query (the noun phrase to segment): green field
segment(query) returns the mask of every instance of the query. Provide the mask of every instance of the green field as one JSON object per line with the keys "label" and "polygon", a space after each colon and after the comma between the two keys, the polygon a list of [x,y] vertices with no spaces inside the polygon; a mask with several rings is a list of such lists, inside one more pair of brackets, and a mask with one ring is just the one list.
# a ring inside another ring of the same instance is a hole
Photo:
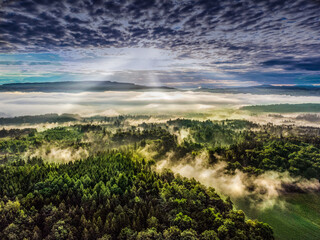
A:
{"label": "green field", "polygon": [[244,210],[249,218],[256,218],[269,224],[273,228],[276,239],[282,240],[286,239],[297,240],[305,240],[303,239],[314,240],[319,239],[320,233],[320,194],[289,194],[279,198],[286,204],[284,208],[277,205],[272,208],[264,210],[263,211],[255,208],[248,207],[248,203],[241,200],[236,202],[237,208]]}
{"label": "green field", "polygon": [[320,104],[312,103],[306,103],[302,104],[283,104],[263,105],[257,105],[245,106],[240,109],[252,112],[267,112],[282,113],[286,113],[305,112],[312,113],[316,112],[320,112]]}

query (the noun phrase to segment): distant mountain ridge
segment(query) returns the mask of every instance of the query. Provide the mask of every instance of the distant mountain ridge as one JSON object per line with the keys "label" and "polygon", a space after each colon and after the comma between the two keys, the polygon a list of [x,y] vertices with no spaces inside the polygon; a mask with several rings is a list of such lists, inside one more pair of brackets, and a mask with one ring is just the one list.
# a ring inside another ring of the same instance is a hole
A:
{"label": "distant mountain ridge", "polygon": [[261,85],[257,86],[244,87],[232,88],[217,88],[213,89],[207,88],[201,88],[196,90],[196,91],[200,91],[216,93],[227,93],[238,94],[242,93],[246,94],[246,93],[262,95],[267,95],[271,94],[280,95],[303,96],[320,96],[320,87],[316,86],[280,86],[264,85]]}
{"label": "distant mountain ridge", "polygon": [[16,91],[21,92],[82,92],[87,91],[92,92],[115,91],[145,90],[169,90],[174,89],[169,87],[157,87],[138,85],[131,83],[125,83],[106,81],[66,81],[62,82],[47,82],[35,83],[37,82],[29,83],[12,83],[0,85],[0,92],[12,92]]}
{"label": "distant mountain ridge", "polygon": [[[183,91],[185,90],[164,86],[148,86],[131,83],[127,83],[108,81],[65,81],[61,82],[39,82],[17,83],[9,83],[0,85],[0,92],[72,92],[76,93],[81,92],[86,92],[121,91],[146,91],[159,90],[168,91],[172,90]],[[282,86],[262,85],[257,86],[242,87],[222,88],[202,88],[192,90],[198,92],[225,93],[236,94],[250,94],[267,95],[271,94],[280,95],[303,96],[320,96],[320,86]]]}
{"label": "distant mountain ridge", "polygon": [[31,124],[50,123],[58,123],[71,122],[78,121],[84,119],[79,116],[80,115],[72,114],[66,114],[68,113],[63,114],[49,113],[51,114],[35,115],[28,115],[13,117],[0,117],[0,127],[1,125],[20,124]]}
{"label": "distant mountain ridge", "polygon": [[303,103],[299,104],[280,104],[260,105],[254,105],[244,106],[239,109],[254,112],[263,112],[284,113],[294,113],[298,112],[315,113],[319,113],[320,111],[320,104],[314,103]]}

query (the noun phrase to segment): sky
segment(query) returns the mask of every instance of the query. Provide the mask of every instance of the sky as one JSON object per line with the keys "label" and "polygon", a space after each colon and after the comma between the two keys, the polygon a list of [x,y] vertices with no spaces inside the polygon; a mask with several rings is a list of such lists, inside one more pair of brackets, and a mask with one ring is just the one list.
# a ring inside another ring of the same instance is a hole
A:
{"label": "sky", "polygon": [[19,0],[0,0],[0,83],[70,81],[109,81],[128,82],[152,86],[167,86],[179,88],[218,87],[235,87],[254,86],[264,84],[289,85],[320,85],[320,0],[166,0]]}

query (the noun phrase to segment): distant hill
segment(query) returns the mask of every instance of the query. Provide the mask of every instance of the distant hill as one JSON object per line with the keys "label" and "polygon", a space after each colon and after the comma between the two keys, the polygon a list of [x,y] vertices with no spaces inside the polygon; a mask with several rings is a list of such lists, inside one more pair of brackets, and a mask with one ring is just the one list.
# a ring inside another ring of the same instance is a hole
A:
{"label": "distant hill", "polygon": [[290,113],[301,112],[305,112],[312,113],[310,112],[316,113],[320,112],[320,104],[310,103],[305,103],[301,104],[283,104],[263,105],[257,105],[245,106],[239,109],[244,110],[245,110],[253,112],[264,112],[283,113]]}
{"label": "distant hill", "polygon": [[13,83],[0,85],[0,92],[11,92],[15,91],[22,92],[81,92],[88,91],[92,92],[115,91],[143,90],[169,90],[174,88],[164,87],[154,87],[132,84],[134,83],[125,83],[106,81],[67,81],[63,82],[53,82],[31,83]]}
{"label": "distant hill", "polygon": [[79,116],[74,114],[60,114],[62,115],[54,114],[43,114],[45,115],[26,116],[10,117],[12,118],[1,117],[0,120],[0,125],[17,124],[30,124],[49,123],[60,123],[76,121],[83,119]]}
{"label": "distant hill", "polygon": [[107,123],[112,123],[116,122],[118,123],[122,122],[126,119],[143,119],[145,120],[150,119],[151,116],[145,115],[130,115],[108,116],[104,116],[98,115],[87,117],[83,117],[77,114],[63,113],[64,114],[48,113],[50,114],[36,115],[28,115],[12,117],[0,117],[0,126],[6,125],[23,124],[31,124],[54,123],[60,123],[80,121],[89,123],[95,121],[103,121]]}
{"label": "distant hill", "polygon": [[302,96],[320,96],[320,87],[310,86],[279,86],[265,85],[261,85],[259,86],[244,87],[232,88],[217,88],[213,89],[203,88],[195,90],[197,91],[202,91],[216,93],[230,93],[235,94],[246,93],[262,95],[267,95],[272,94],[281,95]]}

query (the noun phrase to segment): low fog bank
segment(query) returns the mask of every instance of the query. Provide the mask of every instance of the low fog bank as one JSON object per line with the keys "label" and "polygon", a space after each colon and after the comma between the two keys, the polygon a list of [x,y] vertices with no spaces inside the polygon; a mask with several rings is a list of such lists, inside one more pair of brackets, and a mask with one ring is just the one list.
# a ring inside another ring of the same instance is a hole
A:
{"label": "low fog bank", "polygon": [[[143,122],[149,123],[154,122],[164,122],[171,118],[190,118],[200,120],[208,120],[244,119],[261,124],[266,124],[270,122],[276,125],[289,125],[310,126],[319,127],[320,123],[319,116],[314,114],[284,113],[278,114],[262,113],[257,113],[241,110],[241,106],[256,105],[279,104],[288,103],[292,104],[303,103],[320,103],[320,97],[312,96],[259,95],[249,94],[232,94],[186,91],[172,91],[168,92],[154,91],[125,91],[123,92],[111,91],[94,93],[90,92],[76,93],[42,93],[32,92],[28,93],[14,92],[3,92],[0,97],[0,117],[9,117],[29,115],[38,115],[54,113],[61,114],[76,114],[82,117],[91,117],[96,115],[109,117],[123,115],[149,115],[153,117],[148,120],[142,119],[143,120],[134,119],[127,124],[137,125]],[[41,129],[47,129],[46,125]],[[41,123],[37,126],[41,127]]]}
{"label": "low fog bank", "polygon": [[[253,114],[242,112],[242,116],[247,115],[246,119],[253,122],[260,124],[266,124],[271,123],[274,125],[293,125],[298,126],[319,127],[320,125],[320,114],[312,113],[280,113],[282,114],[276,113],[267,113]],[[239,114],[237,115],[241,118]],[[234,114],[233,116],[237,118]]]}
{"label": "low fog bank", "polygon": [[214,187],[221,195],[230,196],[232,200],[236,201],[238,199],[246,199],[251,207],[262,209],[271,208],[276,205],[278,206],[285,207],[285,203],[279,200],[279,197],[283,194],[294,192],[314,192],[320,190],[320,184],[318,180],[314,179],[309,180],[290,176],[288,172],[281,173],[272,171],[268,171],[258,176],[252,176],[237,169],[233,175],[226,173],[225,168],[228,164],[225,162],[220,162],[210,167],[207,162],[207,154],[204,152],[191,161],[191,158],[187,158],[177,163],[170,162],[170,156],[165,160],[158,162],[156,166],[156,171],[161,171],[166,168],[171,169],[176,174],[189,178],[194,178],[199,181],[204,185]]}
{"label": "low fog bank", "polygon": [[274,104],[285,103],[320,103],[320,97],[314,96],[296,96],[274,95],[236,94],[213,93],[205,92],[183,91],[172,91],[168,92],[162,91],[123,91],[110,91],[108,92],[58,93],[46,93],[32,92],[28,93],[16,92],[2,92],[0,98],[0,107],[1,111],[0,116],[11,116],[32,115],[50,113],[75,113],[84,116],[95,114],[106,115],[141,114],[172,114],[192,112],[196,113],[212,111],[223,108],[231,108],[236,109],[242,106],[249,105]]}
{"label": "low fog bank", "polygon": [[34,151],[29,151],[24,154],[25,157],[29,157],[31,158],[36,157],[41,158],[48,162],[61,163],[68,163],[68,162],[87,158],[89,156],[89,152],[86,150],[82,148],[76,149],[70,147],[68,148],[64,148],[45,146],[41,146],[43,147],[38,148]]}

